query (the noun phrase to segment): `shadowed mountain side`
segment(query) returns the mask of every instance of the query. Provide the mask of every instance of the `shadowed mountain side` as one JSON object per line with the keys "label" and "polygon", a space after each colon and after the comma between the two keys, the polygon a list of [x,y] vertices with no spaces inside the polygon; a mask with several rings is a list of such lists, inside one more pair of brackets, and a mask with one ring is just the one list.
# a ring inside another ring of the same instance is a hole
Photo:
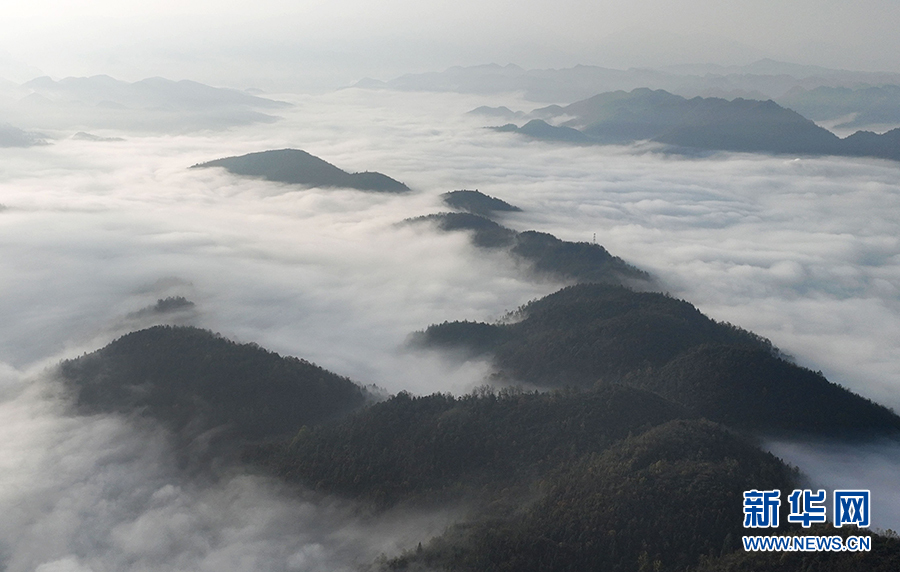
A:
{"label": "shadowed mountain side", "polygon": [[620,258],[612,255],[600,245],[582,242],[576,243],[559,240],[552,235],[534,231],[516,232],[484,217],[468,213],[441,213],[407,220],[410,222],[432,222],[442,231],[470,231],[472,242],[480,248],[506,248],[516,257],[529,262],[536,273],[549,275],[564,279],[572,279],[579,282],[593,282],[619,284],[627,283],[649,285],[653,280],[649,274],[630,265]]}
{"label": "shadowed mountain side", "polygon": [[900,161],[900,127],[882,134],[878,134],[868,131],[859,131],[845,138],[843,141],[847,155],[876,157],[891,159]]}
{"label": "shadowed mountain side", "polygon": [[247,443],[273,440],[295,433],[300,426],[319,423],[339,417],[363,405],[367,393],[351,381],[303,360],[269,352],[254,344],[237,344],[208,331],[187,327],[158,326],[125,335],[96,352],[62,363],[59,368],[60,377],[73,396],[73,405],[78,414],[115,413],[144,416],[156,420],[173,432],[181,446],[195,445],[214,436],[213,452],[201,448],[201,453],[232,452]]}
{"label": "shadowed mountain side", "polygon": [[525,113],[520,111],[515,111],[515,112],[504,106],[497,107],[481,106],[468,112],[467,115],[478,115],[498,118],[508,120],[517,119],[525,116]]}
{"label": "shadowed mountain side", "polygon": [[380,192],[406,192],[410,189],[404,184],[380,173],[375,172],[349,173],[321,159],[301,150],[285,149],[265,151],[215,160],[195,165],[190,168],[224,167],[227,171],[237,175],[263,178],[271,181],[313,187],[335,187]]}
{"label": "shadowed mountain side", "polygon": [[762,349],[719,345],[703,345],[691,349],[659,368],[645,370],[628,377],[626,383],[658,393],[710,418],[731,426],[784,436],[794,432],[846,438],[863,437],[888,430],[900,434],[900,419],[890,410],[828,381],[822,374],[794,365]]}
{"label": "shadowed mountain side", "polygon": [[544,117],[575,117],[556,127],[536,118],[519,128],[511,124],[494,129],[499,131],[514,132],[538,139],[575,143],[624,144],[640,141],[651,141],[676,147],[715,151],[758,152],[784,154],[863,156],[900,160],[900,149],[897,145],[900,129],[882,135],[860,132],[843,140],[792,110],[784,108],[774,102],[740,99],[700,98],[686,99],[664,91],[641,88],[627,93],[622,91],[601,94],[565,107],[553,106],[536,110],[532,115]]}
{"label": "shadowed mountain side", "polygon": [[521,209],[495,197],[489,196],[476,190],[457,190],[442,194],[441,197],[444,203],[448,206],[455,209],[473,214],[489,217],[494,213],[499,212],[521,212]]}
{"label": "shadowed mountain side", "polygon": [[714,322],[688,303],[655,293],[635,292],[619,286],[585,284],[569,287],[524,306],[517,313],[525,319],[511,324],[447,323],[431,326],[411,339],[420,346],[455,348],[477,354],[491,354],[499,376],[547,387],[576,386],[589,387],[599,382],[623,382],[655,391],[707,418],[761,433],[803,433],[821,436],[894,435],[900,432],[900,418],[889,410],[827,381],[824,377],[783,360],[768,340],[729,324]]}
{"label": "shadowed mountain side", "polygon": [[419,398],[403,393],[365,409],[339,423],[301,431],[290,444],[259,448],[254,459],[279,475],[327,491],[364,499],[384,507],[413,497],[421,501],[444,500],[481,492],[498,491],[515,483],[528,483],[563,463],[590,452],[596,452],[631,434],[685,415],[682,408],[651,393],[623,386],[610,386],[587,392],[522,393],[510,392],[473,394],[459,398],[438,394]]}
{"label": "shadowed mountain side", "polygon": [[586,145],[597,143],[597,139],[588,136],[574,128],[563,126],[553,126],[542,120],[538,119],[534,119],[529,121],[520,128],[513,124],[508,124],[498,127],[491,128],[496,131],[501,132],[512,132],[543,140],[564,142],[574,144]]}
{"label": "shadowed mountain side", "polygon": [[563,464],[542,482],[542,496],[531,503],[521,503],[505,512],[489,512],[480,520],[454,527],[422,548],[385,563],[384,570],[424,570],[545,572],[550,571],[613,570],[631,572],[687,570],[710,556],[726,555],[741,547],[743,491],[755,488],[789,490],[798,483],[797,475],[772,455],[763,452],[721,427],[705,421],[672,421],[620,442],[609,449]]}
{"label": "shadowed mountain side", "polygon": [[843,122],[836,126],[842,128],[859,127],[882,124],[900,124],[900,85],[880,85],[854,89],[847,87],[829,87],[823,86],[808,90],[800,88],[794,89],[776,100],[779,104],[794,110],[815,121],[835,120],[844,118]]}
{"label": "shadowed mountain side", "polygon": [[46,145],[47,143],[43,136],[37,133],[24,131],[9,124],[0,123],[0,148],[7,147],[29,147],[39,145]]}

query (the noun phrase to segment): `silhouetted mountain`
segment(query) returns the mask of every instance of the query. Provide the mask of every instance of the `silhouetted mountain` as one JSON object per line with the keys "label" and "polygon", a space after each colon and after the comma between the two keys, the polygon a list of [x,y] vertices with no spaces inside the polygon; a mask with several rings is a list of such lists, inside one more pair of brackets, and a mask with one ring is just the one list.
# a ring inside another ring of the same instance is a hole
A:
{"label": "silhouetted mountain", "polygon": [[486,195],[476,190],[458,190],[445,193],[441,196],[444,203],[452,208],[470,213],[487,217],[496,212],[520,212],[521,209],[506,202],[500,199]]}
{"label": "silhouetted mountain", "polygon": [[577,130],[566,126],[553,126],[540,119],[534,119],[529,121],[521,127],[517,127],[513,124],[508,124],[500,127],[492,128],[497,131],[502,132],[514,132],[538,139],[565,142],[575,144],[587,144],[596,143],[596,141]]}
{"label": "silhouetted mountain", "polygon": [[42,135],[31,132],[27,132],[8,124],[0,124],[0,147],[29,147],[37,145],[43,145],[47,144]]}
{"label": "silhouetted mountain", "polygon": [[767,340],[739,328],[710,320],[690,304],[658,293],[636,292],[618,286],[584,284],[567,288],[522,307],[517,314],[524,319],[508,324],[447,323],[431,326],[414,338],[416,343],[429,347],[459,348],[475,354],[490,354],[499,377],[546,387],[576,386],[589,387],[597,383],[626,383],[656,392],[707,418],[737,427],[764,433],[801,433],[825,436],[900,435],[900,418],[889,410],[827,381],[822,375],[785,361]]}
{"label": "silhouetted mountain", "polygon": [[622,91],[601,94],[565,107],[537,109],[534,114],[546,116],[574,117],[556,128],[540,120],[533,120],[522,127],[507,125],[496,130],[515,132],[534,138],[575,143],[623,144],[646,140],[686,149],[819,155],[867,156],[897,160],[900,155],[892,133],[877,136],[873,134],[858,134],[842,139],[792,110],[783,108],[774,102],[739,99],[731,100],[695,97],[689,100],[667,92],[642,88],[627,93]]}
{"label": "silhouetted mountain", "polygon": [[406,192],[410,189],[402,183],[380,173],[374,172],[348,173],[329,163],[302,150],[285,149],[260,152],[210,161],[191,166],[195,168],[222,167],[234,174],[243,176],[260,177],[271,181],[315,187],[336,187],[379,192]]}
{"label": "silhouetted mountain", "polygon": [[[187,454],[200,456],[234,452],[245,444],[269,441],[291,435],[304,425],[311,425],[339,417],[361,406],[367,397],[365,391],[350,381],[303,360],[269,352],[254,344],[237,344],[208,331],[184,327],[158,326],[125,335],[100,350],[61,364],[59,370],[62,381],[71,390],[76,411],[83,414],[116,413],[146,417],[158,421],[170,430]],[[184,305],[180,299],[161,300],[159,306]]]}
{"label": "silhouetted mountain", "polygon": [[73,135],[72,139],[88,141],[99,142],[120,142],[126,139],[119,137],[105,137],[101,136],[81,131],[83,132],[78,132]]}
{"label": "silhouetted mountain", "polygon": [[849,155],[877,157],[896,160],[900,160],[900,127],[882,134],[878,134],[867,131],[859,131],[849,136],[843,140],[845,154]]}
{"label": "silhouetted mountain", "polygon": [[630,265],[620,258],[612,255],[601,245],[583,242],[574,243],[560,240],[552,235],[535,231],[516,232],[482,216],[468,213],[441,213],[412,219],[408,222],[433,222],[443,231],[470,231],[472,242],[480,248],[506,248],[514,256],[529,262],[536,273],[583,282],[643,284],[647,285],[653,280],[649,274]]}
{"label": "silhouetted mountain", "polygon": [[525,112],[517,111],[515,112],[504,106],[497,107],[481,106],[466,113],[472,115],[479,115],[509,120],[510,119],[517,119],[525,116]]}
{"label": "silhouetted mountain", "polygon": [[834,128],[847,128],[880,125],[900,125],[900,85],[880,85],[854,89],[847,87],[820,87],[810,90],[798,88],[777,99],[779,104],[794,110],[815,121],[841,120]]}

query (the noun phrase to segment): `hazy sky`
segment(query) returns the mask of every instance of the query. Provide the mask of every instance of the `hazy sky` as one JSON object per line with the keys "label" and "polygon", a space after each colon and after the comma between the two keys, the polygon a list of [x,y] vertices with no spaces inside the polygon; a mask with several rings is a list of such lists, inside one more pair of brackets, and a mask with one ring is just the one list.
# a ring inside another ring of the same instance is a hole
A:
{"label": "hazy sky", "polygon": [[261,0],[251,3],[228,0],[159,1],[155,2],[96,0],[74,3],[57,0],[7,0],[0,21],[0,76],[22,81],[35,71],[58,77],[105,73],[131,81],[153,75],[194,79],[238,87],[287,85],[338,86],[366,76],[388,79],[402,73],[484,63],[516,63],[525,67],[566,67],[581,63],[617,68],[688,63],[746,64],[763,57],[849,69],[900,72],[900,37],[893,28],[900,19],[900,3],[889,0],[798,0],[793,2],[688,0],[676,3],[653,0],[476,1],[470,0],[419,2],[407,0],[364,1],[360,0],[312,1]]}

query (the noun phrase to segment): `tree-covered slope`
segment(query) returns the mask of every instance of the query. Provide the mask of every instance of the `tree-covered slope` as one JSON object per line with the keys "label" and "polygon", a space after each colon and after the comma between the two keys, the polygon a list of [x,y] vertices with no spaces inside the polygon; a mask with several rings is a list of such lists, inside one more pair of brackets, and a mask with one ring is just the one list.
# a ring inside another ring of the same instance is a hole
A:
{"label": "tree-covered slope", "polygon": [[520,322],[502,324],[454,322],[431,326],[413,339],[426,347],[460,348],[475,354],[490,354],[500,377],[547,387],[581,386],[589,387],[598,382],[624,382],[656,392],[691,409],[697,414],[734,426],[762,432],[798,432],[824,435],[871,434],[894,434],[900,432],[900,416],[831,383],[822,376],[784,360],[767,340],[731,325],[713,321],[686,302],[656,293],[630,291],[624,287],[596,284],[583,284],[569,287],[520,308]]}
{"label": "tree-covered slope", "polygon": [[302,150],[284,149],[252,153],[240,156],[223,158],[195,165],[191,168],[222,167],[234,174],[239,175],[264,178],[271,181],[315,187],[337,187],[379,192],[406,192],[410,189],[404,184],[378,172],[349,173],[329,163]]}
{"label": "tree-covered slope", "polygon": [[682,408],[652,393],[623,386],[608,386],[591,391],[540,393],[509,392],[474,394],[458,398],[439,394],[416,398],[405,393],[373,405],[337,424],[302,429],[289,444],[260,448],[254,459],[280,476],[328,491],[368,500],[380,505],[391,504],[409,498],[442,500],[480,492],[483,488],[494,491],[541,476],[560,463],[590,452],[597,452],[628,435],[688,414]]}
{"label": "tree-covered slope", "polygon": [[59,369],[61,381],[71,390],[74,409],[81,414],[112,413],[144,416],[158,421],[174,433],[181,443],[189,443],[210,431],[221,432],[218,444],[228,449],[247,443],[269,441],[291,435],[301,426],[316,424],[339,417],[363,405],[366,399],[365,391],[351,381],[301,359],[286,357],[265,350],[254,344],[238,344],[206,330],[187,327],[158,326],[124,335],[98,351],[62,363]]}
{"label": "tree-covered slope", "polygon": [[741,546],[743,491],[753,488],[789,490],[797,484],[797,475],[777,459],[709,421],[672,421],[624,440],[602,452],[588,454],[562,465],[542,481],[540,498],[497,515],[488,510],[479,521],[456,527],[421,549],[388,562],[384,568],[396,570],[514,571],[525,572],[604,570],[630,572],[683,570],[700,562],[705,556],[727,554]]}
{"label": "tree-covered slope", "polygon": [[482,216],[469,213],[440,213],[413,219],[409,222],[431,222],[444,231],[467,231],[471,233],[472,241],[476,246],[483,248],[505,248],[516,258],[528,262],[535,273],[565,280],[618,284],[648,284],[653,280],[649,274],[627,263],[621,258],[611,255],[603,246],[592,243],[563,241],[550,234],[534,231],[517,232]]}

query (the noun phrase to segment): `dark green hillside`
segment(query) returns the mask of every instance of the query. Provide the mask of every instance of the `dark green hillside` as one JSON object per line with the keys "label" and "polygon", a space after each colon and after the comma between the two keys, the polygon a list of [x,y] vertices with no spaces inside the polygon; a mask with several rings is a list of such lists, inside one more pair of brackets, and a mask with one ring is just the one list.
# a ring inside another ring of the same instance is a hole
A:
{"label": "dark green hillside", "polygon": [[423,548],[389,562],[385,568],[396,570],[510,571],[535,572],[602,570],[629,572],[686,570],[708,556],[717,556],[738,549],[742,533],[742,492],[754,488],[791,490],[798,477],[774,457],[759,450],[719,426],[705,421],[672,421],[625,440],[603,452],[588,455],[563,465],[542,483],[543,495],[530,505],[526,504],[510,515],[503,514],[452,529]]}
{"label": "dark green hillside", "polygon": [[[525,319],[512,324],[494,325],[449,323],[428,327],[419,341],[427,345],[439,345],[449,338],[458,346],[467,344],[467,331],[481,330],[473,344],[486,338],[485,325],[495,331],[494,338],[503,342],[494,345],[495,362],[502,373],[510,378],[548,386],[589,386],[602,379],[613,381],[627,373],[651,366],[661,366],[688,349],[702,344],[723,343],[762,347],[766,342],[748,332],[712,321],[689,303],[656,293],[640,293],[618,286],[584,284],[566,288],[522,307],[517,313]],[[450,328],[452,336],[444,334]]]}
{"label": "dark green hillside", "polygon": [[692,348],[660,368],[644,370],[628,378],[628,383],[659,393],[709,418],[736,427],[783,434],[798,431],[817,435],[848,438],[856,436],[863,437],[890,430],[900,433],[900,419],[891,411],[828,381],[822,374],[792,364],[774,355],[767,349],[726,345],[705,345]]}
{"label": "dark green hillside", "polygon": [[474,214],[488,217],[497,212],[518,212],[522,210],[500,199],[486,195],[476,190],[457,190],[442,194],[441,197],[444,203],[452,208]]}
{"label": "dark green hillside", "polygon": [[328,491],[365,499],[380,505],[391,504],[409,497],[441,499],[486,489],[495,490],[520,482],[528,482],[564,461],[601,449],[631,434],[686,414],[683,409],[651,393],[623,386],[608,386],[589,392],[559,392],[547,394],[510,392],[459,397],[438,394],[417,398],[404,393],[372,406],[338,424],[302,430],[288,446],[261,448],[255,459],[280,476]]}
{"label": "dark green hillside", "polygon": [[100,350],[61,364],[59,369],[63,382],[71,389],[76,410],[81,414],[103,413],[139,414],[159,421],[175,433],[181,441],[188,442],[212,429],[225,429],[222,440],[234,444],[271,440],[294,434],[299,426],[319,423],[338,417],[363,405],[366,398],[364,390],[350,381],[303,360],[278,355],[253,344],[238,344],[208,331],[185,327],[158,326],[125,335]]}
{"label": "dark green hillside", "polygon": [[411,222],[434,222],[443,231],[470,231],[473,244],[483,248],[507,248],[516,257],[530,263],[535,274],[567,280],[602,283],[623,284],[651,283],[652,279],[649,274],[630,265],[620,258],[612,255],[602,246],[591,243],[562,241],[552,235],[535,231],[516,232],[484,217],[468,213],[442,213],[411,219]]}
{"label": "dark green hillside", "polygon": [[890,434],[900,432],[900,418],[890,411],[827,381],[824,377],[783,360],[768,341],[736,327],[710,320],[690,304],[658,293],[635,292],[622,287],[597,284],[583,284],[567,288],[524,306],[519,312],[523,319],[517,323],[496,325],[459,322],[431,326],[413,339],[427,347],[463,348],[471,353],[491,353],[499,376],[549,387],[576,386],[589,387],[598,382],[624,382],[648,389],[688,407],[697,414],[738,427],[764,432],[801,432],[819,435]]}
{"label": "dark green hillside", "polygon": [[315,187],[337,187],[380,192],[406,192],[410,189],[402,183],[380,173],[375,172],[349,173],[321,159],[301,150],[285,149],[267,151],[220,159],[195,165],[191,168],[222,167],[234,174],[243,176],[260,177],[271,181]]}

